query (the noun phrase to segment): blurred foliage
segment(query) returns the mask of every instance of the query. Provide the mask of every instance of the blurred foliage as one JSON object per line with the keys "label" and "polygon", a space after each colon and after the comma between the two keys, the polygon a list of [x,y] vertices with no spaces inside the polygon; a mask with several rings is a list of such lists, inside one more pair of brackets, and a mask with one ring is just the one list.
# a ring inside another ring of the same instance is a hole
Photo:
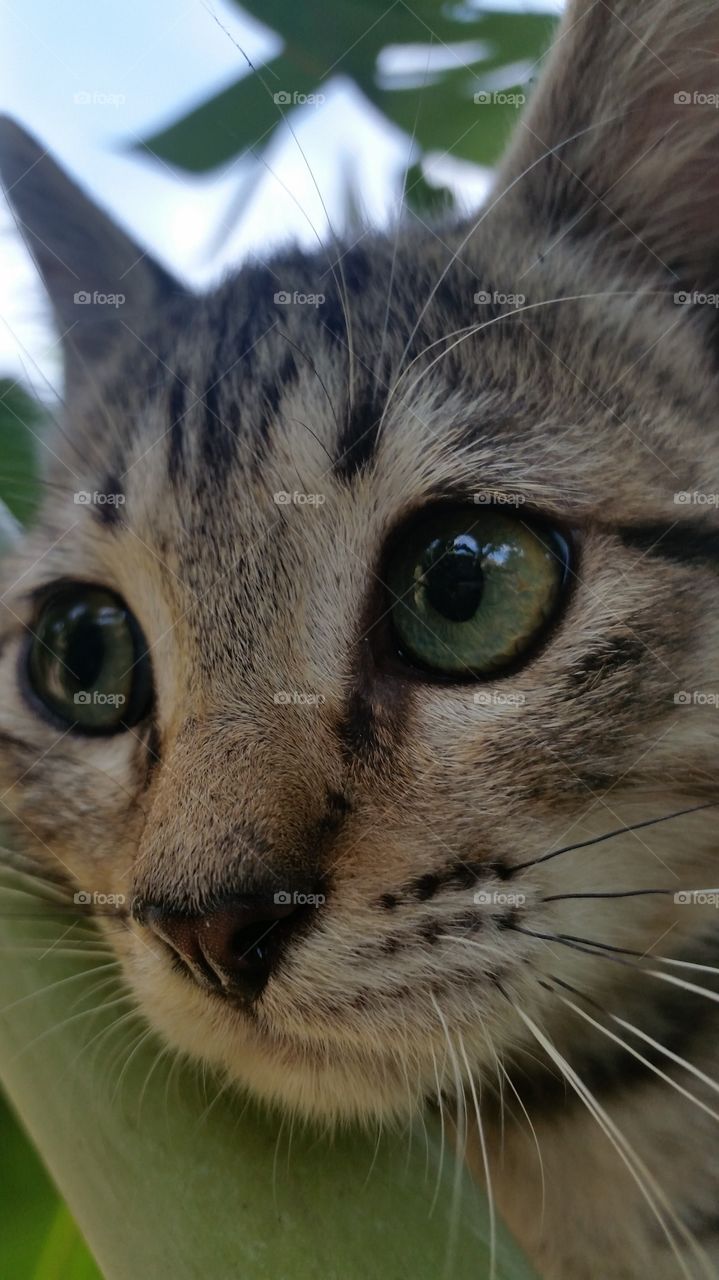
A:
{"label": "blurred foliage", "polygon": [[60,1200],[38,1156],[0,1096],[0,1148],[2,1152],[2,1194],[0,1198],[0,1275],[8,1280],[101,1280],[101,1276],[68,1212]]}
{"label": "blurred foliage", "polygon": [[57,1198],[53,1187],[38,1157],[18,1126],[13,1115],[0,1098],[0,1179],[3,1183],[0,1198],[0,1274],[13,1280],[24,1280],[35,1275],[41,1252],[57,1211]]}
{"label": "blurred foliage", "polygon": [[[340,75],[351,80],[366,102],[380,112],[388,124],[414,138],[416,154],[410,163],[420,169],[428,152],[439,152],[482,165],[494,165],[517,118],[516,95],[526,93],[526,83],[551,36],[556,19],[552,15],[511,9],[487,9],[472,0],[442,3],[437,0],[413,0],[411,7],[402,0],[388,7],[385,0],[334,0],[330,7],[321,0],[242,0],[240,8],[273,30],[283,41],[282,51],[263,66],[255,68],[238,47],[247,64],[239,80],[140,144],[155,157],[192,173],[202,174],[251,152],[257,159],[259,171],[279,130]],[[426,194],[430,212],[436,207],[429,184],[414,183],[414,208]]]}
{"label": "blurred foliage", "polygon": [[43,412],[36,402],[15,382],[8,379],[0,379],[0,498],[19,522],[25,524],[30,521],[38,503],[38,488],[36,466],[36,436],[42,430]]}

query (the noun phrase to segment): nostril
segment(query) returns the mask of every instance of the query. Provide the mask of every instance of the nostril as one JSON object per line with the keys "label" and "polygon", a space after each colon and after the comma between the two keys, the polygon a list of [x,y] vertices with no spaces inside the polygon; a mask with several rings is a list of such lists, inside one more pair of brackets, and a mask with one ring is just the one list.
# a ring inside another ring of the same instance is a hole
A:
{"label": "nostril", "polygon": [[150,905],[143,914],[144,921],[172,951],[175,957],[200,985],[228,994],[256,995],[269,976],[287,941],[304,915],[304,910],[293,905],[236,897],[199,917],[167,912]]}
{"label": "nostril", "polygon": [[255,969],[263,967],[269,961],[273,947],[273,933],[277,924],[276,920],[271,922],[261,921],[236,929],[229,940],[229,946],[225,959],[225,967],[240,966],[247,969]]}

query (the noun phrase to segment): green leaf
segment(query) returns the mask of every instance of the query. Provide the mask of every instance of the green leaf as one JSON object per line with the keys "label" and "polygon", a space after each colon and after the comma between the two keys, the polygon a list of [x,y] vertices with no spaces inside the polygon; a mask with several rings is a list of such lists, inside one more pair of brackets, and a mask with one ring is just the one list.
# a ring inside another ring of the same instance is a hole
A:
{"label": "green leaf", "polygon": [[420,0],[410,5],[401,0],[394,5],[382,0],[332,0],[332,22],[327,22],[327,6],[324,0],[303,0],[302,5],[286,0],[237,0],[238,7],[248,12],[283,38],[288,50],[314,63],[318,80],[323,79],[339,67],[345,73],[358,66],[373,67],[381,50],[389,45],[465,41],[473,36],[472,26],[433,0]]}
{"label": "green leaf", "polygon": [[[501,71],[518,63],[533,64],[545,49],[553,27],[553,19],[545,15],[490,13],[461,25],[463,40],[475,39],[492,50],[489,54],[441,72],[433,72],[424,85],[408,88],[378,83],[376,76],[357,76],[357,84],[366,97],[393,123],[414,137],[423,151],[441,151],[484,166],[495,164],[517,122],[519,109],[526,98],[527,85],[502,80]],[[477,95],[484,96],[489,86],[490,101],[475,101]]]}
{"label": "green leaf", "polygon": [[0,498],[20,523],[27,523],[32,517],[37,507],[39,496],[37,458],[38,438],[42,430],[44,414],[41,408],[17,383],[7,379],[0,379]]}
{"label": "green leaf", "polygon": [[47,1235],[39,1262],[32,1275],[32,1280],[102,1280],[100,1273],[85,1244],[75,1222],[64,1205],[59,1204],[51,1228]]}
{"label": "green leaf", "polygon": [[450,189],[442,186],[435,186],[429,183],[425,177],[421,164],[417,163],[405,171],[403,187],[403,206],[425,218],[438,218],[453,208],[454,198]]}
{"label": "green leaf", "polygon": [[[307,95],[316,90],[319,76],[297,64],[293,58],[283,54],[275,58],[258,73],[250,73],[192,111],[177,122],[155,133],[138,145],[156,157],[194,173],[204,173],[252,150],[262,154],[267,148],[277,127],[283,123],[283,114],[290,110],[298,95]],[[282,95],[280,101],[275,101],[275,95]]]}
{"label": "green leaf", "polygon": [[[423,151],[438,151],[483,165],[494,165],[517,121],[517,107],[507,103],[476,104],[473,97],[480,80],[474,81],[469,73],[463,70],[446,74],[440,82],[425,86],[418,106],[417,93],[402,89],[380,89],[373,84],[361,86],[374,105],[395,124],[411,135],[414,130],[415,140]],[[522,93],[521,86],[507,92]]]}
{"label": "green leaf", "polygon": [[[140,146],[159,158],[191,172],[204,173],[253,149],[263,155],[286,116],[334,75],[345,74],[389,121],[411,135],[419,111],[416,141],[425,150],[441,150],[481,164],[494,164],[517,116],[514,107],[495,105],[478,110],[472,98],[489,76],[514,63],[535,62],[546,46],[555,20],[546,15],[472,11],[460,6],[439,8],[434,0],[420,0],[410,6],[402,0],[388,8],[383,0],[335,0],[329,23],[324,0],[303,0],[302,5],[283,0],[249,0],[242,7],[283,37],[285,50],[259,70],[252,71],[169,126],[148,137]],[[486,56],[431,74],[424,88],[378,84],[377,57],[387,46],[416,45],[434,49],[477,40],[491,50]],[[284,101],[275,102],[275,94],[284,94]]]}
{"label": "green leaf", "polygon": [[[182,1063],[169,1061],[152,1035],[142,1040],[143,1019],[126,1020],[133,1003],[125,988],[104,988],[98,1004],[98,969],[106,959],[82,953],[81,937],[93,938],[87,919],[71,930],[67,912],[59,913],[22,876],[5,868],[0,876],[0,1079],[53,1175],[94,1254],[106,1280],[290,1280],[365,1280],[372,1274],[387,1280],[482,1280],[488,1275],[488,1218],[484,1196],[460,1168],[457,1181],[449,1151],[440,1165],[435,1122],[428,1117],[429,1150],[417,1136],[408,1152],[407,1135],[384,1136],[376,1148],[374,1135],[350,1128],[329,1138],[312,1125],[295,1126],[290,1145],[289,1127],[214,1081],[204,1090],[198,1074]],[[498,1231],[497,1280],[537,1280],[502,1229]],[[56,1246],[66,1247],[65,1227],[59,1226]],[[67,1267],[62,1280],[77,1280]]]}
{"label": "green leaf", "polygon": [[32,1276],[46,1236],[53,1222],[57,1207],[57,1196],[44,1168],[0,1094],[0,1183],[2,1187],[0,1198],[0,1275],[19,1280]]}

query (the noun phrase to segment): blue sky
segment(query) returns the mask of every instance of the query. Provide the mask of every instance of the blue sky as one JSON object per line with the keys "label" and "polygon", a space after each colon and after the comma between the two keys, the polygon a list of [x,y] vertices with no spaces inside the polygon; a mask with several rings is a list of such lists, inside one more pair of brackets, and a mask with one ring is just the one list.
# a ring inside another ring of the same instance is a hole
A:
{"label": "blue sky", "polygon": [[[183,278],[198,285],[215,279],[246,256],[291,238],[311,244],[327,227],[318,193],[297,146],[289,135],[279,139],[270,160],[274,175],[266,174],[240,223],[226,218],[251,159],[198,179],[131,152],[132,143],[234,81],[244,66],[235,41],[257,65],[280,48],[276,36],[247,17],[228,0],[74,0],[66,6],[50,0],[14,1],[2,7],[0,53],[0,109],[19,118],[113,214]],[[408,138],[387,126],[341,78],[331,83],[324,106],[303,108],[292,120],[327,208],[335,215],[340,206],[343,175],[348,165],[358,177],[367,215],[376,222],[390,216],[397,203],[397,180],[408,159]],[[0,206],[0,372],[24,377],[46,395],[47,381],[60,388],[60,365],[41,290],[3,202]],[[478,205],[490,176],[462,163],[436,158],[436,178],[450,182],[468,207]],[[532,0],[516,7],[558,10],[556,0]]]}

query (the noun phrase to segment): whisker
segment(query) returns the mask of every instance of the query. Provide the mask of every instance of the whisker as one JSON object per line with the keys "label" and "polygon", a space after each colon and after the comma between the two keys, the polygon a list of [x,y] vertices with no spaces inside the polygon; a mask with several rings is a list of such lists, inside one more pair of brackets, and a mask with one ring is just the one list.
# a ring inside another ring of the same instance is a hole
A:
{"label": "whisker", "polygon": [[549,851],[537,857],[515,865],[514,870],[519,871],[538,865],[567,853],[596,845],[625,834],[661,824],[674,819],[708,809],[719,805],[719,801],[714,801],[692,806],[655,818],[646,819],[636,823],[615,828],[610,831],[583,841],[564,846],[556,850]]}
{"label": "whisker", "polygon": [[457,1036],[459,1048],[464,1061],[476,1119],[477,1129],[486,1184],[489,1224],[490,1252],[489,1280],[495,1280],[496,1274],[496,1213],[493,1187],[486,1140],[474,1076],[470,1066],[461,1032],[457,1031]]}
{"label": "whisker", "polygon": [[676,958],[652,955],[652,959],[672,966],[710,973],[719,975],[719,968],[711,965],[683,960]]}
{"label": "whisker", "polygon": [[166,1058],[173,1055],[179,1056],[176,1049],[172,1046],[168,1044],[159,1046],[158,1051],[149,1068],[138,1097],[138,1105],[137,1116],[138,1124],[140,1124],[142,1119],[142,1111],[147,1093],[153,1076],[160,1063]]}
{"label": "whisker", "polygon": [[0,1016],[4,1016],[15,1009],[31,1000],[38,998],[50,992],[82,979],[86,979],[92,975],[111,969],[117,969],[117,961],[95,968],[66,976],[51,983],[44,987],[32,991],[17,999],[0,1009]]}
{"label": "whisker", "polygon": [[110,1002],[104,1002],[100,1005],[92,1009],[84,1010],[65,1019],[58,1023],[54,1024],[35,1037],[29,1042],[23,1045],[17,1054],[15,1060],[50,1036],[83,1018],[97,1014],[133,998],[129,995],[124,995]]}
{"label": "whisker", "polygon": [[[285,341],[300,355],[304,358],[317,378],[332,413],[335,426],[339,432],[339,421],[335,407],[326,384],[310,356],[292,339],[281,328],[278,332],[280,337]],[[326,453],[332,464],[334,460],[317,436],[307,426],[307,429],[314,437]]]}
{"label": "whisker", "polygon": [[719,1083],[697,1067],[692,1062],[673,1051],[637,1026],[604,1008],[592,997],[585,992],[579,990],[567,981],[553,974],[549,976],[553,982],[589,1003],[605,1016],[644,1042],[650,1047],[664,1056],[691,1074],[714,1092],[719,1094]]}
{"label": "whisker", "polygon": [[[312,168],[292,124],[289,113],[285,112],[261,72],[255,65],[245,50],[219,20],[209,4],[205,3],[207,11],[245,60],[266,94],[275,102],[278,114],[293,140],[305,166],[322,208],[337,256],[338,278],[335,271],[335,265],[327,254],[328,265],[338,292],[345,323],[349,361],[349,385],[348,408],[351,412],[354,388],[354,355],[352,339],[352,328],[348,294],[339,242],[327,205]],[[256,159],[285,190],[309,225],[322,251],[326,252],[325,243],[306,212],[289,188],[282,181],[263,156],[250,148]]]}
{"label": "whisker", "polygon": [[450,1065],[454,1079],[456,1108],[456,1155],[454,1173],[452,1199],[450,1208],[447,1247],[444,1270],[444,1280],[451,1280],[459,1226],[459,1217],[461,1205],[462,1177],[463,1173],[461,1158],[466,1149],[467,1137],[467,1124],[466,1103],[460,1068],[445,1017],[432,991],[430,997],[441,1026],[447,1048]]}
{"label": "whisker", "polygon": [[[437,1058],[433,1045],[429,1044],[432,1060],[439,1114],[440,1132],[440,1148],[438,1165],[433,1196],[428,1217],[433,1217],[441,1188],[442,1176],[444,1165],[446,1138],[444,1109]],[[442,1076],[446,1068],[446,1045],[445,1047],[445,1060],[443,1065]]]}
{"label": "whisker", "polygon": [[[397,216],[390,268],[387,296],[379,349],[376,365],[375,379],[380,380],[388,330],[390,310],[393,291],[400,234],[403,223],[403,214],[407,193],[406,176],[400,194],[400,205]],[[414,149],[422,102],[422,94],[425,89],[430,66],[433,42],[433,33],[430,33],[430,41],[422,85],[417,96],[417,103],[405,168],[405,176],[409,169]],[[400,362],[400,371],[404,356],[404,352]]]}
{"label": "whisker", "polygon": [[[103,1041],[110,1041],[120,1028],[132,1027],[133,1022],[137,1022],[140,1016],[135,1006],[125,1013],[118,1014],[108,1025],[104,1027],[82,1046],[80,1052],[76,1057],[73,1064],[73,1068],[90,1046],[95,1046],[91,1061],[91,1067],[94,1073],[99,1072],[102,1062],[98,1062],[98,1058],[104,1047]],[[121,1050],[123,1046],[118,1049],[113,1049],[108,1066],[108,1072],[115,1069],[117,1061],[117,1055]],[[101,1005],[95,1012],[98,1014],[102,1012],[104,1006]]]}
{"label": "whisker", "polygon": [[519,933],[542,940],[558,942],[574,948],[593,949],[603,952],[643,959],[646,953],[643,952],[569,934],[537,931],[517,924],[507,923],[506,928]]}
{"label": "whisker", "polygon": [[127,1057],[119,1072],[111,1100],[113,1104],[117,1098],[121,1096],[121,1092],[122,1086],[130,1068],[131,1064],[148,1040],[154,1037],[154,1029],[144,1024],[140,1030],[133,1046],[131,1047]]}
{"label": "whisker", "polygon": [[657,895],[664,896],[673,896],[675,891],[671,889],[650,888],[646,889],[611,891],[593,891],[548,895],[538,899],[543,903],[589,899],[618,899]]}
{"label": "whisker", "polygon": [[[660,1078],[664,1082],[719,1123],[719,1113],[710,1107],[681,1085],[649,1059],[630,1046],[626,1041],[583,1010],[573,1001],[555,991],[557,998],[605,1036],[618,1045]],[[683,1066],[687,1065],[683,1059],[676,1057],[679,1064]]]}
{"label": "whisker", "polygon": [[588,1110],[612,1144],[625,1165],[665,1236],[686,1280],[691,1280],[691,1275],[679,1251],[674,1237],[665,1218],[657,1206],[660,1205],[679,1234],[694,1252],[709,1278],[714,1273],[708,1269],[708,1262],[695,1241],[670,1205],[664,1193],[645,1164],[589,1088],[544,1032],[522,1008],[509,998],[498,983],[499,989],[515,1012],[586,1106]]}
{"label": "whisker", "polygon": [[657,970],[647,969],[646,972],[651,976],[655,977],[661,981],[674,985],[682,989],[692,993],[701,995],[713,1002],[719,1003],[719,992],[695,984],[671,974],[667,974]]}
{"label": "whisker", "polygon": [[514,1094],[528,1125],[536,1149],[539,1166],[541,1191],[541,1206],[539,1226],[540,1234],[543,1226],[546,1208],[546,1184],[544,1164],[537,1132],[529,1113],[510,1073],[499,1059],[498,1064],[505,1078],[506,1082]]}
{"label": "whisker", "polygon": [[391,390],[380,423],[381,430],[389,403],[402,379],[412,366],[412,362],[404,369],[404,362],[421,323],[438,290],[457,259],[483,222],[509,193],[516,186],[527,177],[532,170],[572,142],[595,129],[604,126],[607,121],[590,124],[551,147],[537,157],[498,194],[480,213],[451,255],[421,308],[401,355],[399,363],[399,373]]}

